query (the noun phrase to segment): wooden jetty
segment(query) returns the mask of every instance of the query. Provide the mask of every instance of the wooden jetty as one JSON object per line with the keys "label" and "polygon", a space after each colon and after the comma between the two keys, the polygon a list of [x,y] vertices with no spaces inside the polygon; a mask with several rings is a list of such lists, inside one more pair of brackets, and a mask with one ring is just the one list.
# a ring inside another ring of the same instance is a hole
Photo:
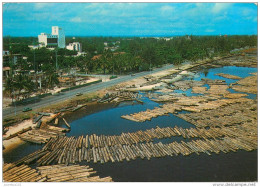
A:
{"label": "wooden jetty", "polygon": [[47,178],[47,182],[113,182],[111,177],[107,177],[101,178],[99,176],[95,176],[96,172],[97,171],[93,171],[93,169],[88,166],[72,165],[67,166],[65,165],[53,165],[51,166],[45,166],[37,167],[42,176],[46,176]]}

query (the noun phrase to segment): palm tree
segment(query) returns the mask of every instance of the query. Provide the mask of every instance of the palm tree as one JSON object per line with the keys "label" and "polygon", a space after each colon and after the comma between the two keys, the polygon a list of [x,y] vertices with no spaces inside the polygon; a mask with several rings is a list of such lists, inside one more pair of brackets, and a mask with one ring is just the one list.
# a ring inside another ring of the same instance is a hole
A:
{"label": "palm tree", "polygon": [[8,95],[8,96],[12,98],[12,102],[13,102],[14,94],[13,95],[14,89],[14,84],[13,77],[8,77],[5,82],[4,87],[4,93]]}
{"label": "palm tree", "polygon": [[[29,96],[35,89],[35,85],[31,78],[30,77],[25,75],[24,77],[23,75],[23,80],[22,85],[23,89],[28,93],[29,93]],[[27,95],[22,96],[24,97]]]}
{"label": "palm tree", "polygon": [[[34,90],[35,86],[32,80],[29,76],[20,74],[15,76],[14,75],[13,84],[14,90],[17,90],[18,92],[18,96],[23,95],[23,98],[27,97],[26,96],[26,91],[28,95],[29,92],[29,96]],[[24,89],[25,92],[21,93]]]}
{"label": "palm tree", "polygon": [[53,85],[58,85],[59,83],[59,81],[58,76],[59,78],[58,74],[53,71],[48,72],[46,73],[47,77],[46,76],[47,82],[47,87],[51,89],[55,86]]}
{"label": "palm tree", "polygon": [[113,56],[112,52],[109,50],[105,50],[103,54],[99,59],[99,61],[100,65],[103,70],[103,73],[106,74],[106,70],[109,68],[111,61],[111,60]]}

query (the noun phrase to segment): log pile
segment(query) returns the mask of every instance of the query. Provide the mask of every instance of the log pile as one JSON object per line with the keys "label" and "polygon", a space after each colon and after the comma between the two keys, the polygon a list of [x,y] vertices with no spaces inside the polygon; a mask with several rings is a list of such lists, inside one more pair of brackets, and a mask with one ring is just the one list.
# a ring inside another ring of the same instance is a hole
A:
{"label": "log pile", "polygon": [[232,88],[233,89],[236,91],[241,92],[256,94],[258,93],[257,84],[257,75],[253,75],[255,76],[250,76],[245,78],[238,81],[237,82],[238,85],[233,85]]}
{"label": "log pile", "polygon": [[[228,125],[218,125],[218,127],[211,127],[207,129],[203,128],[193,128],[185,129],[181,127],[169,127],[163,128],[157,127],[143,131],[139,131],[131,133],[123,133],[118,136],[106,136],[102,135],[98,136],[95,134],[77,137],[59,137],[51,138],[41,150],[31,154],[13,164],[17,165],[30,163],[36,161],[38,165],[63,164],[67,165],[72,164],[79,163],[84,160],[88,162],[100,163],[113,162],[117,162],[134,160],[138,158],[145,158],[150,159],[154,157],[158,157],[171,156],[180,154],[184,155],[205,153],[209,155],[213,153],[236,151],[239,149],[249,151],[257,149],[257,122],[256,117],[257,111],[256,109],[258,104],[248,103],[251,107],[249,107],[245,114],[250,114],[250,111],[254,113],[255,119],[250,122],[248,119],[244,120],[239,123],[236,122]],[[156,138],[161,139],[170,138],[174,136],[181,136],[184,138],[189,139],[189,141],[173,142],[168,144],[156,143],[151,142]],[[229,111],[228,115],[232,114],[230,107],[235,107],[231,105],[224,109],[224,112]],[[240,117],[241,120],[247,115]],[[243,107],[238,105],[237,107],[245,108],[245,106]],[[207,112],[212,115],[208,110]]]}
{"label": "log pile", "polygon": [[143,102],[139,100],[141,97],[141,95],[137,93],[130,92],[126,92],[120,91],[121,92],[116,92],[108,93],[102,98],[99,100],[98,101],[99,103],[112,102],[112,101],[117,102],[130,101],[134,101],[134,100],[142,103]]}
{"label": "log pile", "polygon": [[50,151],[42,149],[38,150],[20,159],[13,163],[12,162],[13,166],[18,166],[22,164],[27,164],[27,165],[32,163],[39,159],[40,158],[44,155],[49,154]]}
{"label": "log pile", "polygon": [[19,138],[25,141],[31,142],[34,143],[40,144],[48,142],[51,137],[64,136],[66,134],[61,131],[62,130],[58,131],[47,129],[34,129],[26,133],[19,135]]}
{"label": "log pile", "polygon": [[4,164],[3,169],[3,178],[4,182],[113,182],[112,178],[111,177],[107,177],[101,178],[98,176],[92,175],[97,172],[92,170],[94,169],[88,166],[72,165],[69,166],[63,165],[41,166],[34,169],[24,164],[23,164],[19,166],[15,166],[12,164],[6,163],[8,164]]}
{"label": "log pile", "polygon": [[[244,123],[249,122],[253,124],[257,124],[257,102],[254,100],[247,99],[248,101],[245,100],[245,102],[237,103],[230,105],[226,105],[222,107],[220,107],[214,110],[206,110],[199,113],[179,114],[177,116],[191,123],[197,127],[199,128],[212,127],[216,126],[221,127],[229,125],[235,125]],[[239,99],[242,100],[242,98]]]}
{"label": "log pile", "polygon": [[3,178],[4,182],[43,182],[47,180],[48,179],[44,176],[38,173],[37,170],[33,169],[28,166],[23,164],[17,167],[18,166],[11,167],[9,166],[13,164],[4,164],[3,169]]}
{"label": "log pile", "polygon": [[47,177],[47,182],[113,182],[111,177],[107,177],[101,178],[98,176],[92,176],[97,172],[92,170],[94,169],[88,166],[72,165],[68,166],[64,165],[53,165],[51,166],[45,166],[37,167],[37,169],[41,174],[42,175]]}
{"label": "log pile", "polygon": [[232,79],[241,79],[241,77],[229,74],[219,73],[218,74],[214,74],[225,78]]}
{"label": "log pile", "polygon": [[215,109],[226,106],[231,104],[240,103],[251,101],[251,99],[244,98],[224,99],[212,100],[215,98],[213,97],[207,96],[209,97],[194,96],[192,97],[181,97],[176,101],[173,103],[168,103],[160,106],[161,108],[156,107],[153,109],[148,109],[145,111],[141,111],[141,112],[128,115],[126,115],[120,116],[125,119],[130,120],[137,122],[143,122],[147,120],[150,120],[155,117],[166,115],[169,113],[174,113],[177,111],[185,110],[186,111],[195,112],[197,113],[206,110],[210,110]]}
{"label": "log pile", "polygon": [[226,153],[232,151],[234,152],[240,149],[241,150],[251,151],[257,149],[257,130],[255,134],[245,133],[242,135],[232,134],[232,131],[228,131],[225,133],[230,133],[230,136],[224,136],[223,138],[215,139],[201,139],[193,140],[186,142],[183,141],[179,142],[174,141],[174,142],[168,144],[147,142],[148,143],[138,143],[130,145],[125,145],[119,144],[112,146],[98,147],[86,148],[84,144],[82,144],[78,141],[72,141],[72,144],[66,144],[65,147],[60,146],[60,140],[56,140],[50,145],[53,149],[48,153],[40,158],[37,162],[40,161],[40,165],[48,165],[51,163],[56,163],[68,165],[70,164],[79,163],[84,160],[88,162],[100,163],[115,162],[129,161],[134,160],[138,158],[144,159],[145,158],[149,160],[154,157],[160,158],[158,157],[172,156],[181,154],[185,156],[193,153],[197,154],[204,153],[210,155],[214,153],[218,154],[220,152]]}
{"label": "log pile", "polygon": [[203,81],[186,80],[181,81],[178,81],[171,84],[174,86],[174,89],[179,90],[185,91],[193,87],[197,86],[201,86],[205,84]]}
{"label": "log pile", "polygon": [[30,127],[23,129],[13,134],[11,134],[7,137],[4,137],[4,140],[8,140],[17,136],[19,136],[19,135],[31,130],[32,129],[31,125]]}

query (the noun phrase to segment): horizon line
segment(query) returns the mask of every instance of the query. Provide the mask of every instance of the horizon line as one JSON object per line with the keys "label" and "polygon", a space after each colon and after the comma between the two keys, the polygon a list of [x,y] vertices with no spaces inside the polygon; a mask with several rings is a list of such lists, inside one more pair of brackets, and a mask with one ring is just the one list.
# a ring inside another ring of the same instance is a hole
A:
{"label": "horizon line", "polygon": [[[138,37],[169,37],[186,36],[226,36],[224,35],[231,36],[251,36],[255,35],[257,36],[259,34],[204,34],[198,35],[200,34],[185,34],[181,35],[68,35],[64,37],[131,37],[129,38]],[[38,36],[22,36],[8,35],[4,35],[1,37],[33,37],[38,38]]]}

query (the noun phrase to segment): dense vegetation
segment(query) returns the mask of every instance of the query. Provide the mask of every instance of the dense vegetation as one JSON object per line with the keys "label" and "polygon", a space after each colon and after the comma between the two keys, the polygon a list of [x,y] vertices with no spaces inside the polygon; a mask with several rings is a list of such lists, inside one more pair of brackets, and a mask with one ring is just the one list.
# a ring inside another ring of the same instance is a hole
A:
{"label": "dense vegetation", "polygon": [[[85,57],[80,56],[75,57],[76,52],[63,49],[59,49],[57,53],[58,57],[57,58],[59,69],[69,69],[76,66],[81,71],[91,73],[101,72],[106,73],[112,73],[113,71],[117,74],[138,71],[149,70],[150,67],[157,67],[167,63],[179,64],[185,60],[195,61],[199,59],[210,58],[214,56],[222,55],[228,53],[233,49],[248,46],[257,46],[257,36],[182,36],[180,37],[174,37],[170,40],[151,38],[130,38],[108,37],[78,37],[74,39],[71,37],[66,37],[66,44],[75,41],[82,43],[83,51],[88,53]],[[49,69],[56,68],[55,64],[56,60],[55,51],[51,51],[44,48],[35,50],[30,50],[27,46],[37,42],[37,38],[26,38],[4,37],[4,50],[10,50],[11,54],[21,54],[28,57],[27,64],[23,62],[18,63],[19,68],[31,70],[45,71]],[[109,46],[112,50],[114,46],[118,46],[115,51],[105,50],[104,42],[107,42]],[[100,55],[101,56],[95,60],[91,59],[96,55]],[[34,56],[36,65],[33,64]],[[4,64],[4,66],[10,66],[10,64]]]}
{"label": "dense vegetation", "polygon": [[[77,52],[65,49],[49,50],[45,48],[31,50],[27,45],[37,44],[37,38],[29,37],[3,37],[3,48],[10,51],[10,57],[15,54],[20,54],[29,58],[20,60],[14,65],[11,61],[7,61],[2,65],[11,67],[14,70],[23,70],[20,72],[27,72],[31,70],[42,72],[47,75],[43,83],[43,87],[48,88],[52,88],[57,82],[56,68],[64,72],[68,72],[73,68],[81,72],[87,73],[120,74],[142,71],[146,71],[154,67],[159,67],[165,64],[172,64],[177,65],[185,61],[195,61],[199,59],[210,58],[227,54],[232,50],[238,48],[257,46],[257,35],[251,36],[179,36],[173,37],[169,40],[154,38],[143,38],[135,37],[131,38],[117,37],[66,37],[66,44],[75,41],[82,43],[83,52],[87,52],[85,56],[76,56]],[[26,87],[29,93],[33,88],[28,88],[32,85],[31,80],[26,77],[22,79],[27,80]],[[10,77],[15,83],[22,77]],[[7,87],[10,95],[12,91]]]}

